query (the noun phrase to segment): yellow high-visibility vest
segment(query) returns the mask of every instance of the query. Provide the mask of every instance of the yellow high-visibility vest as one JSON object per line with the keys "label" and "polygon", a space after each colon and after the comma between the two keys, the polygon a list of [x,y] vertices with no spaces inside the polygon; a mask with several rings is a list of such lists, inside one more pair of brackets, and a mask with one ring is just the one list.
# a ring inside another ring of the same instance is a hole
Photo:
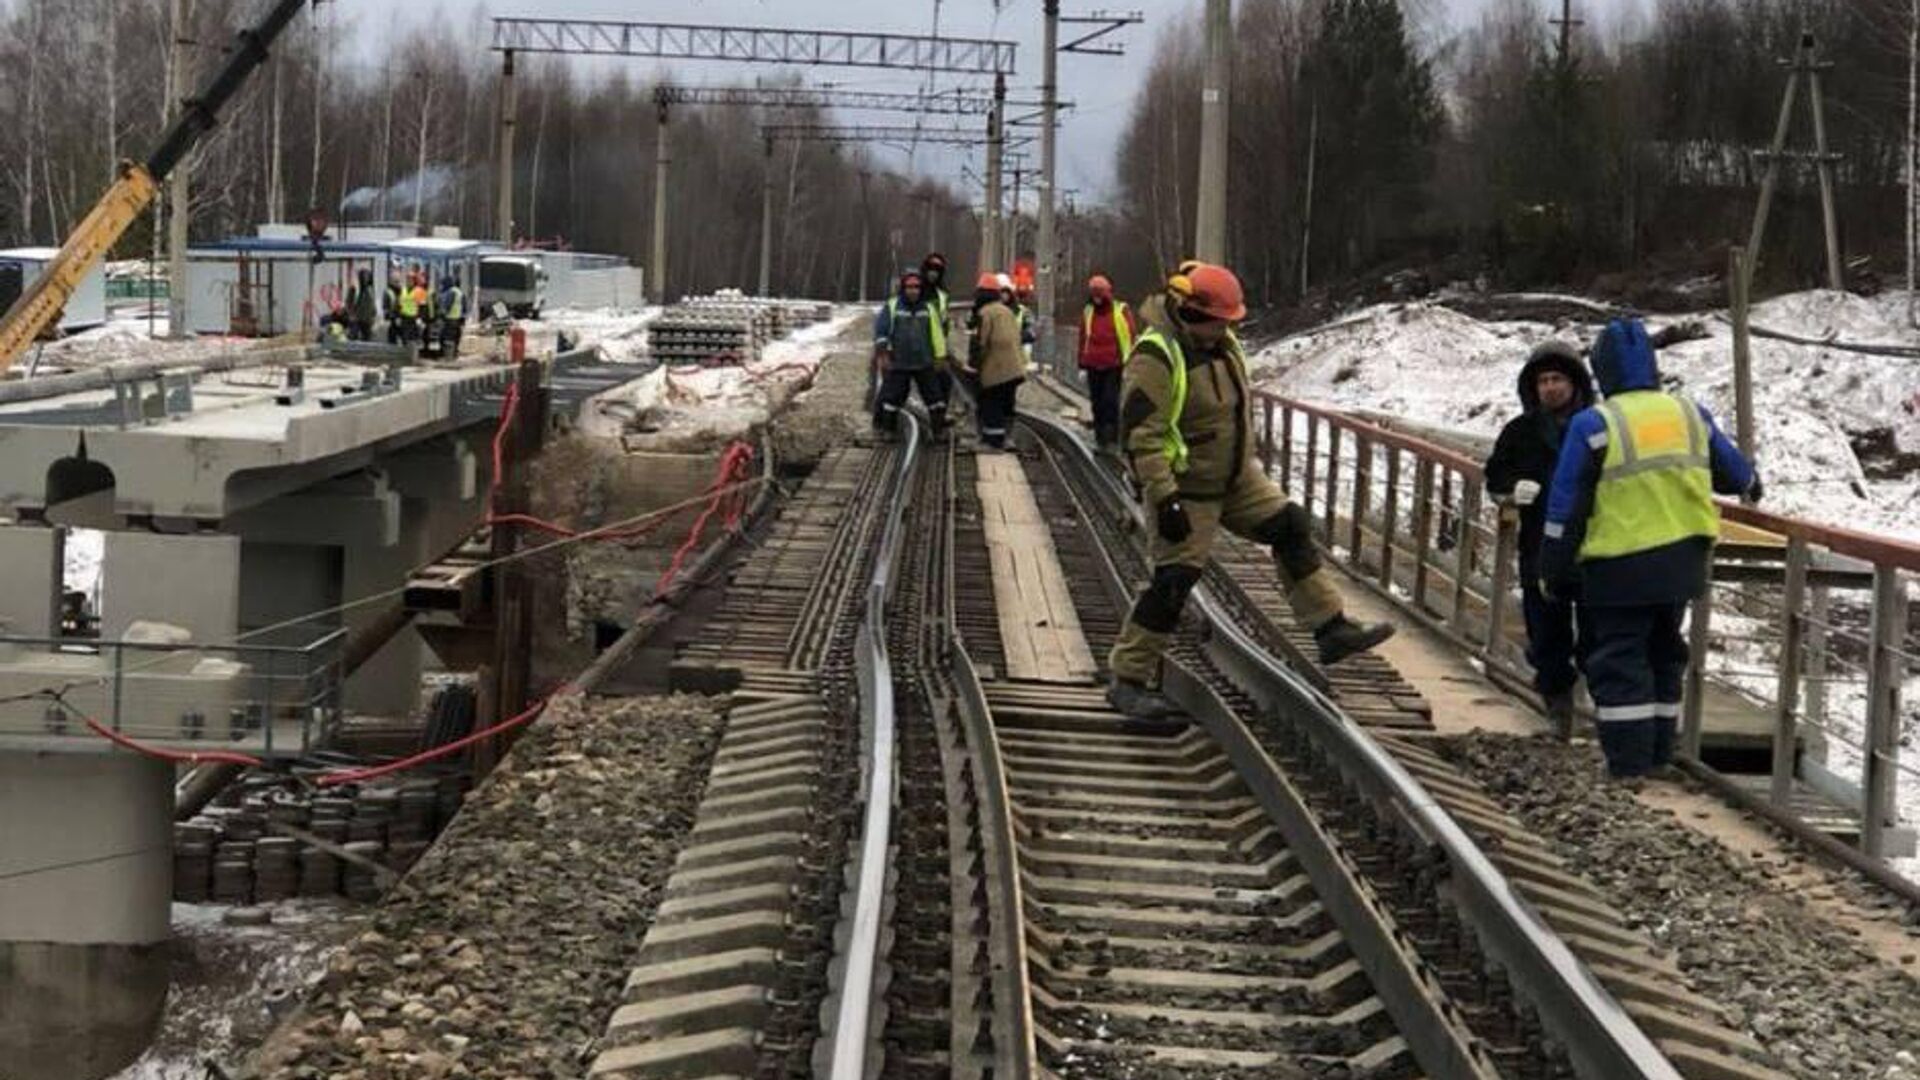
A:
{"label": "yellow high-visibility vest", "polygon": [[[1126,317],[1127,305],[1122,301],[1115,300],[1110,305],[1113,322],[1120,347],[1120,357],[1122,364],[1131,353],[1133,344],[1131,328]],[[1088,303],[1083,310],[1083,340],[1091,335],[1095,310],[1094,305]]]}
{"label": "yellow high-visibility vest", "polygon": [[1617,557],[1654,549],[1692,537],[1717,537],[1720,516],[1711,495],[1710,427],[1691,402],[1654,389],[1616,394],[1597,407],[1605,423],[1607,447],[1579,557],[1584,560]]}

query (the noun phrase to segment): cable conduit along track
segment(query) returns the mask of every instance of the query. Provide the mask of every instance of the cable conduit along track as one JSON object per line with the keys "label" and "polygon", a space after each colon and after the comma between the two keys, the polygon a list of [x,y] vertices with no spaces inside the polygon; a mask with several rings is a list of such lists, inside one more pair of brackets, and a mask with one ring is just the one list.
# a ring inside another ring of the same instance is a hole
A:
{"label": "cable conduit along track", "polygon": [[[1184,650],[1186,658],[1202,660],[1222,674],[1261,711],[1296,729],[1333,766],[1366,806],[1415,839],[1433,877],[1471,933],[1488,964],[1500,971],[1576,1075],[1594,1080],[1678,1080],[1681,1073],[1457,823],[1409,772],[1303,676],[1276,660],[1226,614],[1205,585],[1196,591],[1194,607],[1205,630],[1196,650]],[[1100,505],[1095,512],[1143,531],[1146,525],[1123,487],[1062,424],[1038,417],[1021,417],[1061,454]],[[1234,741],[1252,740],[1211,683],[1187,664],[1169,664],[1168,691],[1211,728],[1231,719]],[[1412,1039],[1424,1026],[1403,1023],[1403,1032]],[[1452,1075],[1428,1064],[1435,1076]]]}

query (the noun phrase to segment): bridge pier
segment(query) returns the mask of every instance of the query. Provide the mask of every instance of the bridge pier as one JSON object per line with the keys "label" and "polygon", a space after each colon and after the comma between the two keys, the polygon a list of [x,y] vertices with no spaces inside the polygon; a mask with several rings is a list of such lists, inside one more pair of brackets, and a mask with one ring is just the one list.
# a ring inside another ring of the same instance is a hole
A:
{"label": "bridge pier", "polygon": [[70,754],[0,751],[0,1063],[0,1074],[46,1080],[96,1080],[119,1070],[143,1053],[159,1024],[168,989],[169,908],[172,886],[171,821],[173,769],[166,763],[126,754]]}

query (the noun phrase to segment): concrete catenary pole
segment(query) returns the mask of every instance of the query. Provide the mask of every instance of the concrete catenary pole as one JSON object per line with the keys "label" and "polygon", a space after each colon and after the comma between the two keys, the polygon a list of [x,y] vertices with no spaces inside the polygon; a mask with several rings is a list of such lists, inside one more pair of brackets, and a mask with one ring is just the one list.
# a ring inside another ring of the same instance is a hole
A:
{"label": "concrete catenary pole", "polygon": [[658,129],[656,147],[655,199],[653,220],[651,280],[655,302],[665,304],[667,296],[667,196],[669,167],[671,163],[669,105],[662,99],[657,106]]}
{"label": "concrete catenary pole", "polygon": [[871,219],[869,197],[869,189],[871,174],[868,170],[862,169],[859,174],[861,196],[860,207],[861,228],[860,233],[858,300],[863,304],[869,301],[869,279],[870,233]]}
{"label": "concrete catenary pole", "polygon": [[505,244],[511,244],[513,218],[515,139],[517,115],[517,82],[515,76],[515,53],[508,49],[504,54],[501,87],[496,195],[495,238]]}
{"label": "concrete catenary pole", "polygon": [[1036,258],[1036,290],[1038,307],[1036,325],[1038,359],[1044,365],[1050,362],[1054,351],[1052,325],[1057,301],[1055,193],[1056,171],[1056,120],[1058,109],[1058,35],[1060,8],[1059,0],[1044,0],[1041,160],[1041,174],[1036,186],[1039,200]]}
{"label": "concrete catenary pole", "polygon": [[1004,116],[1006,92],[1004,75],[996,75],[994,90],[994,105],[988,117],[988,142],[985,185],[985,210],[982,221],[982,235],[980,264],[983,269],[1001,269],[999,219],[1001,204],[1001,171],[1004,148]]}
{"label": "concrete catenary pole", "polygon": [[[188,289],[186,278],[192,154],[176,165],[169,180],[168,219],[169,336],[175,338],[188,337],[187,303]],[[187,69],[191,56],[187,23],[191,15],[191,0],[171,0],[170,25],[172,36],[168,111],[170,120],[180,115],[190,82]]]}
{"label": "concrete catenary pole", "polygon": [[1232,0],[1206,0],[1206,63],[1202,94],[1201,132],[1195,257],[1206,262],[1223,263],[1227,260],[1226,211],[1229,114],[1230,109]]}
{"label": "concrete catenary pole", "polygon": [[757,295],[763,297],[771,295],[771,285],[770,281],[772,254],[774,171],[774,142],[770,137],[764,139],[764,154],[760,258]]}

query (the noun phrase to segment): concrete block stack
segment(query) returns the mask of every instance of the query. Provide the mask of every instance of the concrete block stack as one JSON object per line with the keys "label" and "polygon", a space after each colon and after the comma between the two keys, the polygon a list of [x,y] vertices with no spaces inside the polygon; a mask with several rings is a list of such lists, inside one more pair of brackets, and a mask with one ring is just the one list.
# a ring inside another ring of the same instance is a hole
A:
{"label": "concrete block stack", "polygon": [[687,298],[663,312],[649,325],[649,345],[653,358],[664,364],[709,366],[747,364],[758,361],[762,347],[799,329],[832,317],[830,303],[745,297],[736,290],[725,290],[711,295]]}

